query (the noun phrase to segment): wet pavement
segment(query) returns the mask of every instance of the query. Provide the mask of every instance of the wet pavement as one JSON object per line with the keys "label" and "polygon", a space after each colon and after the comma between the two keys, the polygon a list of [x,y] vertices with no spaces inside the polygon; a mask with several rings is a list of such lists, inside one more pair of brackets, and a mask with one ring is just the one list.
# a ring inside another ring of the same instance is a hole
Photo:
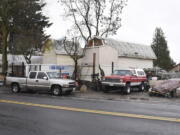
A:
{"label": "wet pavement", "polygon": [[[45,92],[35,92],[31,93],[27,92],[23,92],[16,94],[11,93],[9,89],[5,88],[1,88],[0,93],[0,134],[5,135],[75,135],[114,135],[153,135],[153,134],[160,135],[179,135],[180,133],[179,129],[180,123],[180,103],[178,98],[174,99],[169,99],[161,97],[149,97],[147,93],[138,92],[134,92],[129,95],[124,95],[121,93],[114,92],[110,93],[106,93],[91,91],[90,90],[86,93],[76,92],[70,95],[57,96],[53,96],[49,93]],[[157,102],[153,102],[153,99],[157,98]]]}
{"label": "wet pavement", "polygon": [[[122,134],[123,135],[154,135],[152,134],[161,135],[179,135],[180,133],[179,129],[180,123],[180,111],[179,104],[175,104],[171,102],[152,102],[149,100],[144,100],[146,101],[132,99],[130,100],[111,100],[113,99],[106,100],[105,97],[97,99],[92,95],[103,95],[107,96],[120,97],[123,99],[122,97],[127,97],[127,95],[121,95],[121,93],[105,93],[91,91],[84,93],[77,92],[71,95],[55,96],[44,92],[32,93],[23,92],[16,94],[11,93],[9,89],[0,90],[0,134],[5,135],[74,135],[118,135]],[[132,93],[132,97],[144,97],[143,95],[147,93],[140,93]],[[90,96],[91,94],[91,98],[87,98],[83,95]]]}
{"label": "wet pavement", "polygon": [[[89,99],[104,100],[128,100],[143,101],[156,102],[179,103],[180,105],[180,89],[177,90],[177,96],[172,98],[167,98],[163,96],[149,96],[148,92],[147,91],[143,92],[140,92],[136,89],[128,95],[125,94],[120,91],[112,91],[108,93],[105,93],[101,91],[95,91],[89,88],[87,92],[83,92],[76,90],[74,93],[70,94],[65,94],[63,95],[64,97],[73,98]],[[27,94],[35,95],[48,96],[52,94],[45,91],[40,91],[28,92],[25,90],[18,94],[22,94],[29,95]],[[12,94],[10,88],[4,87],[0,87],[0,93],[8,94]]]}

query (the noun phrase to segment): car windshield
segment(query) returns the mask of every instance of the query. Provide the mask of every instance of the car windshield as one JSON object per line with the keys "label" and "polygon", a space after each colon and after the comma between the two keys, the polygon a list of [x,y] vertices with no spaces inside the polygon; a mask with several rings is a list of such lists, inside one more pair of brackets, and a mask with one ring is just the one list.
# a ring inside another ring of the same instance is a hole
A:
{"label": "car windshield", "polygon": [[130,70],[115,70],[113,74],[113,75],[117,75],[126,76],[131,75],[131,74]]}
{"label": "car windshield", "polygon": [[56,72],[47,72],[47,74],[50,79],[54,79],[61,78],[60,73]]}

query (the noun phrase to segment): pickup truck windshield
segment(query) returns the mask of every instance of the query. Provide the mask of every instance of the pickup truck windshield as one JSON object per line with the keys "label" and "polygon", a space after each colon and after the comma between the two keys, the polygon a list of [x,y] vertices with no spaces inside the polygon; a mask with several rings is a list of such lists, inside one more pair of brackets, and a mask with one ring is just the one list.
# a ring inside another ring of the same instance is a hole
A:
{"label": "pickup truck windshield", "polygon": [[130,70],[115,70],[113,74],[114,75],[126,76],[131,75],[131,74]]}
{"label": "pickup truck windshield", "polygon": [[60,73],[56,72],[47,72],[47,74],[50,79],[54,79],[61,78]]}

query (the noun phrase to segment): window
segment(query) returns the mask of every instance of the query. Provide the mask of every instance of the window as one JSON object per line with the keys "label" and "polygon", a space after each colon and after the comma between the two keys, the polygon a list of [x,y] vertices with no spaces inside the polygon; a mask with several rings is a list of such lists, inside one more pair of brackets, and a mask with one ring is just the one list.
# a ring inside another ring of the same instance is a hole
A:
{"label": "window", "polygon": [[36,75],[36,72],[31,72],[29,76],[30,79],[35,79]]}
{"label": "window", "polygon": [[44,79],[42,78],[47,77],[47,75],[43,72],[39,72],[37,78],[38,79]]}
{"label": "window", "polygon": [[132,75],[136,75],[136,74],[135,70],[131,70]]}
{"label": "window", "polygon": [[138,75],[140,76],[144,76],[145,75],[143,71],[137,71]]}
{"label": "window", "polygon": [[113,75],[117,75],[126,76],[131,75],[131,71],[129,70],[115,70]]}
{"label": "window", "polygon": [[47,72],[48,77],[51,79],[56,79],[54,78],[58,79],[56,78],[61,78],[60,73],[56,72]]}

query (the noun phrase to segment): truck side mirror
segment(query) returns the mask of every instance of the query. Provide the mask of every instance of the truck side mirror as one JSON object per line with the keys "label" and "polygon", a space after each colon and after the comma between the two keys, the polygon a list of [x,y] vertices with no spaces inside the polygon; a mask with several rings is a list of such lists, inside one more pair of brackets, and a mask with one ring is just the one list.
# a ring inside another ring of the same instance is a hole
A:
{"label": "truck side mirror", "polygon": [[44,80],[48,80],[48,79],[45,75],[43,78]]}

